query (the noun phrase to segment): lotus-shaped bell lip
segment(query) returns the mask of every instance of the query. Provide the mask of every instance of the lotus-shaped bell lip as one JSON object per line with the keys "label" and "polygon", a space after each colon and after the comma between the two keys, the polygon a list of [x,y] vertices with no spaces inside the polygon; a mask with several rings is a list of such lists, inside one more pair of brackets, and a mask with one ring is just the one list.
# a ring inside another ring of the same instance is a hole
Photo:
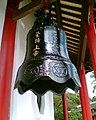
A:
{"label": "lotus-shaped bell lip", "polygon": [[37,81],[30,85],[25,85],[22,81],[18,84],[14,86],[17,87],[18,87],[18,92],[21,94],[25,93],[26,91],[30,90],[36,95],[40,95],[41,96],[45,94],[46,92],[51,91],[55,93],[56,94],[63,94],[65,92],[67,88],[70,88],[76,91],[77,92],[79,88],[79,86],[76,86],[74,82],[73,83],[71,79],[70,79],[64,83],[63,84],[55,82],[56,81],[52,81],[49,77],[48,80],[46,76],[45,80],[43,77],[43,79],[41,78],[37,80]]}

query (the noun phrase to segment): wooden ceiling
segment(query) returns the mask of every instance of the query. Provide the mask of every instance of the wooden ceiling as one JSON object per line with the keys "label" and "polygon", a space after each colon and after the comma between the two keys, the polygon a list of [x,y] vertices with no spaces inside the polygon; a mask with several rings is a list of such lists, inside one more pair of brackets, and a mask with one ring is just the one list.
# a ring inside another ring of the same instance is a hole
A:
{"label": "wooden ceiling", "polygon": [[[89,2],[88,4],[87,0],[49,0],[50,5],[51,3],[51,8],[50,8],[53,19],[56,21],[59,27],[63,28],[66,33],[67,37],[67,46],[70,57],[72,61],[79,70],[81,60],[84,60],[85,62],[85,64],[86,70],[90,69],[91,71],[92,67],[90,56],[89,49],[87,43],[87,38],[85,34],[84,26],[84,22],[85,20],[88,16],[88,8]],[[13,20],[17,20],[25,16],[30,13],[31,13],[35,11],[41,7],[42,7],[41,2],[41,0],[34,0],[27,5],[20,9],[14,14],[13,14],[12,18]],[[94,20],[96,24],[96,2],[94,5],[94,14],[95,18]],[[13,0],[9,0],[11,1]]]}

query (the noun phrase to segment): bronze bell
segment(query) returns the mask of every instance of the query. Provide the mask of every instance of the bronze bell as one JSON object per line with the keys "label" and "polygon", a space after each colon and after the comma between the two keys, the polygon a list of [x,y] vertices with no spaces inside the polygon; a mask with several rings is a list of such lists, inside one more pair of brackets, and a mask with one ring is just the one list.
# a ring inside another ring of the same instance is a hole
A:
{"label": "bronze bell", "polygon": [[27,91],[29,90],[33,91],[36,95],[42,95],[48,91],[49,90],[50,90],[56,93],[60,94],[64,93],[67,88],[70,88],[76,91],[80,87],[80,83],[77,71],[75,67],[72,63],[70,59],[68,54],[66,40],[66,36],[65,32],[61,29],[58,28],[51,18],[49,13],[46,14],[44,11],[40,10],[38,10],[36,16],[37,18],[32,28],[29,32],[27,36],[27,42],[25,59],[23,63],[20,67],[18,71],[16,79],[15,88],[18,88],[19,93],[22,94]]}

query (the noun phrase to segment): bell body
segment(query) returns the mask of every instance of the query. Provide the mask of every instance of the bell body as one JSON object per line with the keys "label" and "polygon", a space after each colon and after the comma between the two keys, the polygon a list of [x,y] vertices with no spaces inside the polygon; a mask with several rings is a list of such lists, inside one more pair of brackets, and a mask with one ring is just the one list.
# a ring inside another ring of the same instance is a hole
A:
{"label": "bell body", "polygon": [[77,90],[80,86],[79,78],[77,73],[76,69],[70,60],[68,55],[66,41],[66,35],[64,31],[60,29],[58,29],[54,26],[45,26],[41,31],[35,30],[37,31],[30,30],[27,37],[27,46],[26,55],[25,59],[23,63],[19,69],[17,75],[15,87],[18,87],[19,93],[22,94],[28,90],[32,90],[36,95],[38,94],[42,95],[43,94],[47,91],[50,90],[60,94],[61,92],[61,94],[68,88],[70,88],[74,90]]}
{"label": "bell body", "polygon": [[20,67],[18,71],[16,79],[15,88],[18,88],[19,93],[22,94],[28,90],[34,91],[33,92],[37,95],[42,95],[48,91],[49,90],[50,90],[58,94],[60,94],[64,93],[67,88],[70,88],[76,91],[80,87],[80,83],[77,71],[75,67],[72,63],[68,55],[66,40],[66,35],[64,31],[56,26],[52,24],[46,25],[45,23],[42,28],[42,23],[43,23],[42,21],[39,27],[38,26],[38,21],[36,21],[36,25],[34,22],[34,25],[27,35],[27,42],[25,59],[23,63]]}

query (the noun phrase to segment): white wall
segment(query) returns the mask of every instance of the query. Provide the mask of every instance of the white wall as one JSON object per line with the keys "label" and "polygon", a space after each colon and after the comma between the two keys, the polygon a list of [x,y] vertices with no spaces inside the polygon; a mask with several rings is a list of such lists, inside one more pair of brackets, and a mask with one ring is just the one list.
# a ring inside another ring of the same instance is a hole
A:
{"label": "white wall", "polygon": [[0,47],[1,49],[1,44],[2,34],[4,21],[5,17],[5,13],[7,2],[7,0],[0,0]]}
{"label": "white wall", "polygon": [[[42,114],[40,114],[38,109],[37,102],[36,103],[37,99],[37,98],[33,93],[29,91],[24,94],[25,95],[20,95],[17,90],[18,89],[14,90],[13,91],[16,76],[18,68],[19,68],[23,61],[25,56],[26,46],[26,36],[30,28],[31,28],[35,18],[34,17],[31,13],[31,15],[29,15],[20,20],[19,19],[17,23],[16,38],[15,47],[15,51],[14,66],[13,71],[12,88],[12,92],[11,103],[10,120],[54,120],[54,116],[53,99],[53,94],[50,92],[48,92],[44,97],[43,95],[43,99],[45,103],[44,105],[43,103],[44,107],[44,113]],[[24,4],[23,2],[20,6],[23,4]]]}
{"label": "white wall", "polygon": [[[34,16],[31,14],[18,21],[17,26],[16,34],[15,51],[15,55],[13,71],[12,83],[11,100],[10,120],[54,120],[54,116],[53,99],[53,94],[51,92],[45,93],[47,94],[43,96],[44,108],[44,113],[42,114],[40,114],[38,109],[37,102],[37,98],[33,93],[29,91],[27,92],[23,95],[18,95],[20,94],[16,91],[18,90],[13,90],[17,71],[19,67],[22,63],[24,59],[25,55],[26,47],[26,36],[34,21]],[[7,3],[7,0],[0,0],[0,49],[1,47],[1,41],[3,28],[5,16],[6,7]],[[22,2],[20,6],[21,6],[30,1],[31,0],[25,0],[25,2]]]}

